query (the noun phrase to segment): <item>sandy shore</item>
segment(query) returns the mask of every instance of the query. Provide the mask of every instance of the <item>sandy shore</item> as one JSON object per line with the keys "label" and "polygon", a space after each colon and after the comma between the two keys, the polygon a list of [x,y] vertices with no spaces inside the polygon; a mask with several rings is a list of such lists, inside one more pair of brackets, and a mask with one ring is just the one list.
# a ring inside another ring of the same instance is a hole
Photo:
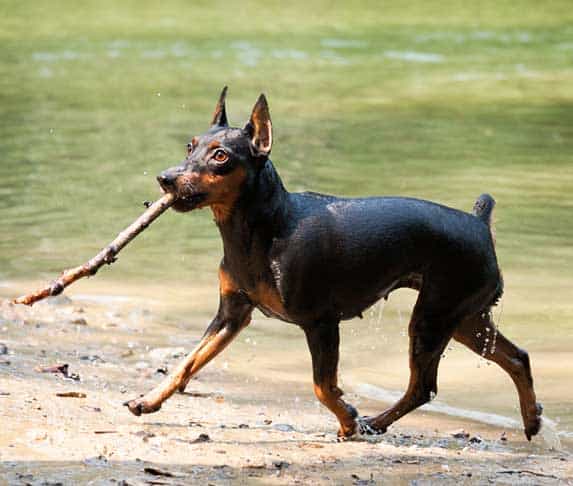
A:
{"label": "sandy shore", "polygon": [[[455,484],[573,484],[572,454],[566,446],[554,451],[539,438],[529,445],[520,432],[418,411],[403,419],[375,442],[336,442],[336,423],[332,415],[316,403],[309,383],[281,381],[262,370],[228,371],[223,364],[208,366],[190,385],[186,393],[173,396],[158,413],[137,418],[129,414],[121,403],[149,389],[180,359],[179,355],[193,343],[192,339],[167,340],[171,327],[147,325],[148,314],[127,307],[121,312],[112,312],[98,299],[80,304],[64,297],[51,303],[38,305],[31,309],[13,306],[3,301],[0,307],[0,353],[0,477],[9,484],[190,484],[256,483],[261,484]],[[381,404],[350,396],[351,400],[359,403],[361,413],[369,414],[381,408]],[[37,371],[40,366],[68,364],[67,374]],[[468,432],[455,437],[460,428]]]}

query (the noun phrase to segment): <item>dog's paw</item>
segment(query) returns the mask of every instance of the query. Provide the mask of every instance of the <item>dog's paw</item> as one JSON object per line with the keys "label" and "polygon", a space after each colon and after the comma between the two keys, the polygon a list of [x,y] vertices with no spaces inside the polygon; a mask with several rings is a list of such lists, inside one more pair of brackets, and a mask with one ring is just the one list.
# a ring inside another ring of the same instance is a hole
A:
{"label": "dog's paw", "polygon": [[152,406],[141,397],[140,398],[134,399],[123,403],[124,406],[128,407],[131,413],[137,416],[144,414],[152,413],[157,411],[161,408],[160,404],[156,406]]}
{"label": "dog's paw", "polygon": [[528,441],[531,441],[532,437],[538,434],[541,428],[542,424],[542,417],[543,407],[540,403],[536,403],[536,408],[535,415],[527,420],[524,431]]}
{"label": "dog's paw", "polygon": [[338,440],[341,441],[365,441],[374,442],[378,441],[381,437],[386,431],[386,428],[382,429],[377,429],[371,426],[368,421],[366,417],[358,417],[355,421],[355,426],[354,430],[351,434],[343,435],[339,433]]}

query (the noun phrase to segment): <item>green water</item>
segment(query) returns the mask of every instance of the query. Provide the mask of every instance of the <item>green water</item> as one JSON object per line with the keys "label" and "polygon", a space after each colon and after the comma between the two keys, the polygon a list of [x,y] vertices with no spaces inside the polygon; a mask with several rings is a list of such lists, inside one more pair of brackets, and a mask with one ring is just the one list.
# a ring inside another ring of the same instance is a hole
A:
{"label": "green water", "polygon": [[[475,2],[462,8],[457,3],[395,2],[392,6],[375,2],[248,2],[238,5],[222,2],[99,2],[87,2],[0,2],[0,281],[41,280],[89,258],[142,211],[142,201],[158,197],[155,174],[182,159],[188,138],[206,129],[221,86],[230,85],[228,111],[232,124],[244,124],[259,91],[268,94],[275,130],[273,159],[289,190],[312,190],[348,195],[398,194],[426,198],[469,210],[478,194],[487,191],[496,196],[498,253],[509,285],[504,322],[532,350],[572,358],[573,336],[573,196],[573,10],[568,2]],[[105,282],[213,285],[222,248],[209,210],[185,215],[166,213],[122,254],[118,264],[97,276]],[[551,392],[555,403],[570,418],[571,391]],[[547,379],[557,391],[560,383],[548,367]]]}

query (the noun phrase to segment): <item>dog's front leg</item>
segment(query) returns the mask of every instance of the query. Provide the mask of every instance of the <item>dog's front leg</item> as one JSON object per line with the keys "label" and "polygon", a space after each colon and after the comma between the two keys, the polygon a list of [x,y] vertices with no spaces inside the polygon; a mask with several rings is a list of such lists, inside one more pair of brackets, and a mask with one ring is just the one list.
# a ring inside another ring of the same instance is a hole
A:
{"label": "dog's front leg", "polygon": [[173,373],[152,390],[142,397],[128,401],[125,404],[133,414],[138,416],[144,413],[151,413],[160,409],[163,402],[178,390],[184,389],[191,377],[220,352],[249,324],[253,307],[242,294],[236,293],[222,294],[218,313],[209,326],[197,347],[181,362]]}
{"label": "dog's front leg", "polygon": [[337,385],[337,369],[339,357],[339,323],[327,321],[304,327],[308,345],[312,356],[314,391],[319,401],[335,414],[339,421],[340,427],[337,435],[342,439],[350,436],[355,432],[357,412],[355,408],[342,399],[343,392]]}

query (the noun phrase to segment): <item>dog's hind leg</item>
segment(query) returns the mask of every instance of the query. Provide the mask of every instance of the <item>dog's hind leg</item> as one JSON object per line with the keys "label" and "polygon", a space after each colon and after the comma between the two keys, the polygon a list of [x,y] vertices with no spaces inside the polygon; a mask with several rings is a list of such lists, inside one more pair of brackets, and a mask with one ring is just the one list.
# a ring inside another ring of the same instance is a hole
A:
{"label": "dog's hind leg", "polygon": [[420,295],[414,309],[409,326],[409,335],[410,339],[409,350],[410,378],[408,387],[402,398],[394,405],[377,416],[360,418],[365,433],[384,433],[392,423],[416,408],[432,400],[437,392],[437,377],[439,363],[443,352],[451,337],[453,329],[447,320],[435,319],[429,319],[424,306],[422,293]]}
{"label": "dog's hind leg", "polygon": [[133,414],[151,413],[160,409],[163,402],[167,399],[177,390],[184,389],[190,378],[219,353],[249,324],[253,307],[250,303],[245,301],[245,297],[238,293],[221,294],[221,301],[218,313],[207,329],[198,345],[179,365],[174,372],[152,390],[142,397],[124,403]]}
{"label": "dog's hind leg", "polygon": [[337,435],[342,438],[350,436],[355,432],[357,412],[355,408],[342,399],[343,392],[337,385],[337,369],[339,357],[339,322],[325,321],[312,326],[304,327],[308,345],[312,356],[314,391],[319,401],[335,414],[341,424]]}
{"label": "dog's hind leg", "polygon": [[518,393],[525,434],[528,440],[539,432],[541,425],[542,406],[536,400],[528,353],[515,345],[498,331],[489,313],[482,314],[464,319],[454,333],[454,339],[462,343],[481,356],[496,363],[509,374],[516,386]]}

